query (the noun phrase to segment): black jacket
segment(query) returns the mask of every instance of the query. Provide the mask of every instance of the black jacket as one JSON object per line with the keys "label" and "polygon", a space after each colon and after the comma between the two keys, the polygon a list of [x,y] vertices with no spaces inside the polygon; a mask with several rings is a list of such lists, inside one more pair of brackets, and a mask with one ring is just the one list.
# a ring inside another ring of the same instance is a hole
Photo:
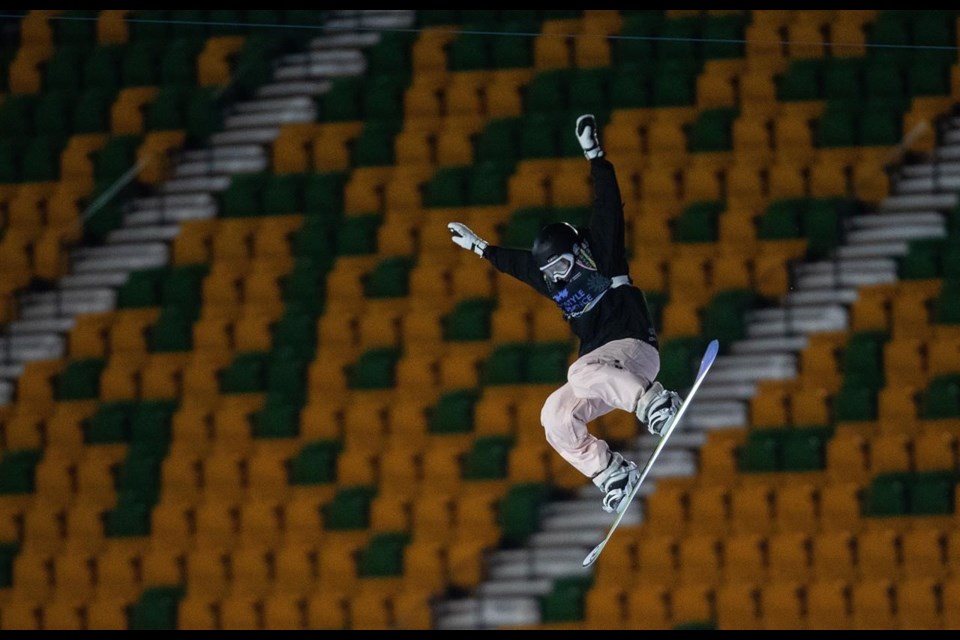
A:
{"label": "black jacket", "polygon": [[[627,282],[608,288],[591,308],[581,314],[568,314],[562,300],[566,293],[567,283],[554,283],[547,280],[539,269],[530,250],[488,245],[483,255],[497,270],[524,282],[541,294],[554,300],[580,342],[579,355],[584,355],[613,340],[632,338],[642,340],[658,348],[657,336],[643,291],[629,282],[629,269],[626,255],[623,206],[613,167],[605,158],[591,160],[591,172],[594,182],[594,205],[591,219],[587,228],[580,229],[596,265],[596,272],[607,279]],[[594,270],[581,264],[578,268],[586,278]]]}

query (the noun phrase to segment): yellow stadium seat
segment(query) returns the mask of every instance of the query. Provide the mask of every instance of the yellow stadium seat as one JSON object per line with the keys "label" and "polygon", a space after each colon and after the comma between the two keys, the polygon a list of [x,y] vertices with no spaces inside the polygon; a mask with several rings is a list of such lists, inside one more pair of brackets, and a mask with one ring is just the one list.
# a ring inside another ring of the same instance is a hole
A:
{"label": "yellow stadium seat", "polygon": [[109,348],[114,353],[130,352],[143,354],[147,352],[147,335],[149,330],[159,317],[160,313],[159,308],[153,307],[142,309],[126,309],[115,316],[109,331]]}
{"label": "yellow stadium seat", "polygon": [[682,584],[673,588],[670,593],[670,599],[672,603],[672,617],[673,627],[686,624],[702,623],[713,619],[714,604],[716,597],[716,591],[713,585],[701,581],[701,583]]}
{"label": "yellow stadium seat", "polygon": [[737,582],[720,585],[716,590],[716,624],[719,629],[730,630],[752,630],[759,629],[762,624],[762,614],[759,604],[761,589],[756,582]]}
{"label": "yellow stadium seat", "polygon": [[856,538],[857,568],[861,579],[899,579],[901,571],[900,560],[899,556],[902,548],[902,540],[898,531],[888,528],[869,529],[859,532]]}
{"label": "yellow stadium seat", "polygon": [[284,544],[300,545],[304,543],[316,544],[324,531],[322,508],[329,499],[322,493],[303,493],[293,496],[284,503]]}
{"label": "yellow stadium seat", "polygon": [[193,537],[195,514],[195,505],[200,502],[178,500],[176,496],[168,498],[166,492],[162,500],[153,507],[151,514],[151,538],[159,543],[167,543],[171,549],[185,550],[193,544]]}
{"label": "yellow stadium seat", "polygon": [[147,545],[143,542],[128,544],[111,541],[96,557],[95,561],[96,573],[96,594],[94,598],[107,602],[117,599],[130,598],[140,591],[142,583],[142,577],[140,572],[142,568],[143,558]]}
{"label": "yellow stadium seat", "polygon": [[185,567],[187,598],[193,597],[208,598],[213,601],[220,599],[229,592],[229,554],[223,547],[199,547],[188,550],[185,556]]}
{"label": "yellow stadium seat", "polygon": [[718,584],[722,577],[721,571],[722,547],[723,540],[722,535],[708,530],[703,532],[693,533],[680,540],[678,548],[679,563],[678,568],[678,575],[680,584],[689,586],[696,585],[711,585]]}
{"label": "yellow stadium seat", "polygon": [[311,148],[313,140],[320,132],[323,125],[314,122],[306,123],[287,123],[280,127],[279,133],[272,146],[272,166],[273,172],[279,175],[304,173],[311,169]]}
{"label": "yellow stadium seat", "polygon": [[306,610],[307,628],[312,629],[327,629],[331,630],[348,628],[348,599],[342,589],[330,589],[320,593],[312,593],[306,599]]}
{"label": "yellow stadium seat", "polygon": [[927,471],[936,471],[955,468],[957,463],[958,441],[958,435],[950,431],[933,429],[915,435],[913,441],[913,452],[915,469],[920,472]]}
{"label": "yellow stadium seat", "polygon": [[178,608],[178,616],[177,621],[178,629],[197,631],[213,631],[218,629],[218,608],[216,599],[206,595],[193,594],[188,592],[180,602]]}
{"label": "yellow stadium seat", "polygon": [[244,454],[234,450],[223,449],[213,451],[204,459],[203,466],[204,495],[206,500],[215,499],[229,502],[241,499],[244,493],[243,476]]}
{"label": "yellow stadium seat", "polygon": [[920,631],[928,630],[933,631],[946,629],[941,614],[942,584],[932,577],[920,576],[902,580],[896,584],[896,618],[898,628]]}
{"label": "yellow stadium seat", "polygon": [[722,572],[722,580],[729,584],[760,584],[767,578],[768,562],[768,549],[766,536],[758,533],[742,533],[725,536],[723,544],[724,562]]}
{"label": "yellow stadium seat", "polygon": [[110,358],[100,377],[100,398],[105,401],[132,401],[138,399],[139,391],[140,371],[147,358],[146,354],[136,353],[123,358]]}
{"label": "yellow stadium seat", "polygon": [[228,402],[222,404],[214,410],[212,426],[212,453],[245,454],[253,448],[252,419],[263,407],[265,400],[264,394],[254,393],[252,394],[232,394]]}
{"label": "yellow stadium seat", "polygon": [[217,603],[219,628],[230,631],[247,631],[261,628],[261,611],[262,601],[259,596],[242,593],[240,594],[229,594]]}
{"label": "yellow stadium seat", "polygon": [[804,591],[801,583],[794,581],[784,581],[780,582],[767,582],[759,592],[762,616],[760,624],[761,628],[768,630],[791,629],[804,628]]}
{"label": "yellow stadium seat", "polygon": [[155,353],[150,355],[140,373],[140,395],[142,399],[176,399],[180,397],[182,389],[181,383],[183,371],[189,360],[189,356],[184,353]]}
{"label": "yellow stadium seat", "polygon": [[808,532],[798,531],[782,531],[767,537],[767,543],[769,563],[767,577],[769,581],[788,581],[805,582],[811,578],[811,559],[812,539]]}
{"label": "yellow stadium seat", "polygon": [[318,547],[318,586],[322,590],[354,589],[359,579],[357,572],[356,552],[363,544],[362,540],[356,539],[346,539],[342,544],[326,543]]}
{"label": "yellow stadium seat", "polygon": [[[269,593],[272,581],[271,574],[274,557],[272,547],[260,544],[249,545],[235,549],[229,554],[230,580],[230,596],[241,596],[259,598]],[[250,607],[251,611],[256,608]]]}
{"label": "yellow stadium seat", "polygon": [[767,534],[773,531],[775,514],[774,493],[774,488],[765,482],[759,482],[739,486],[730,493],[730,515],[731,531],[735,533],[754,533]]}
{"label": "yellow stadium seat", "polygon": [[55,557],[53,563],[53,572],[58,594],[68,594],[79,599],[86,599],[93,596],[96,586],[95,566],[96,568],[95,556],[88,553],[69,550],[64,550]]}
{"label": "yellow stadium seat", "polygon": [[118,94],[111,107],[110,114],[110,132],[115,135],[142,135],[145,130],[145,110],[156,98],[160,87],[124,87]]}
{"label": "yellow stadium seat", "polygon": [[851,585],[846,579],[817,579],[807,584],[807,627],[812,630],[845,630],[852,629],[852,621],[851,612],[853,607]]}
{"label": "yellow stadium seat", "polygon": [[286,543],[276,549],[274,558],[275,570],[273,585],[273,592],[288,599],[309,593],[313,588],[316,577],[316,544],[304,542],[299,544]]}
{"label": "yellow stadium seat", "polygon": [[820,22],[808,20],[800,20],[786,24],[787,50],[789,56],[794,59],[823,58],[826,54],[826,48],[822,28]]}
{"label": "yellow stadium seat", "polygon": [[856,537],[849,530],[819,532],[813,538],[813,570],[815,578],[819,580],[855,580],[857,576]]}
{"label": "yellow stadium seat", "polygon": [[817,528],[817,520],[819,493],[818,488],[812,483],[805,483],[789,484],[776,489],[775,529],[780,532],[797,532],[812,533]]}
{"label": "yellow stadium seat", "polygon": [[314,138],[311,146],[313,170],[321,173],[345,171],[351,167],[351,148],[363,129],[363,121],[358,120],[349,122],[324,123],[320,131]]}
{"label": "yellow stadium seat", "polygon": [[861,527],[860,506],[861,485],[857,482],[834,480],[820,489],[820,512],[819,517],[821,530],[826,531],[857,530]]}
{"label": "yellow stadium seat", "polygon": [[283,595],[271,595],[263,599],[263,630],[268,631],[295,631],[304,630],[302,610],[299,601]]}
{"label": "yellow stadium seat", "polygon": [[[17,585],[16,593],[19,598],[31,601],[45,601],[49,599],[54,590],[52,553],[37,550],[27,547],[20,551],[13,561],[12,572],[13,583]],[[4,629],[7,623],[4,619]]]}
{"label": "yellow stadium seat", "polygon": [[86,615],[86,628],[107,631],[126,631],[128,627],[127,611],[129,606],[133,604],[133,598],[129,595],[96,597],[87,604]]}
{"label": "yellow stadium seat", "polygon": [[220,218],[198,220],[187,220],[180,223],[180,231],[173,241],[172,261],[176,265],[206,264],[211,261],[213,237],[218,233]]}
{"label": "yellow stadium seat", "polygon": [[43,611],[43,606],[41,601],[35,598],[29,598],[18,594],[0,605],[0,614],[4,630],[15,631],[39,631],[43,629],[42,621]]}
{"label": "yellow stadium seat", "polygon": [[888,579],[872,579],[855,582],[852,586],[852,614],[853,626],[854,630],[879,630],[896,628],[895,603],[893,595],[895,586],[893,581]]}

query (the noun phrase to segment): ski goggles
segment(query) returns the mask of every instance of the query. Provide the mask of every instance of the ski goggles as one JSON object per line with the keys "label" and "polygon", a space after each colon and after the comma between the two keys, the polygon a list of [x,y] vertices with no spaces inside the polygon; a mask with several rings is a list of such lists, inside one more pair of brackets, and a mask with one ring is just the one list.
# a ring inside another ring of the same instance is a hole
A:
{"label": "ski goggles", "polygon": [[541,272],[554,281],[559,281],[566,277],[570,272],[574,265],[574,258],[573,254],[566,253],[558,256],[540,268]]}

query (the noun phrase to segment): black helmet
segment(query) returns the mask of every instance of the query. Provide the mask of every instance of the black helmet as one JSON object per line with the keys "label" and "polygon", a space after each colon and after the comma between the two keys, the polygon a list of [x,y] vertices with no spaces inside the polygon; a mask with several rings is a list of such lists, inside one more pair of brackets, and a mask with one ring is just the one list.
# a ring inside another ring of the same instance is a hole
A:
{"label": "black helmet", "polygon": [[543,268],[564,254],[576,254],[575,246],[581,242],[581,236],[575,227],[565,222],[555,222],[544,226],[535,238],[532,249],[532,253],[539,268]]}

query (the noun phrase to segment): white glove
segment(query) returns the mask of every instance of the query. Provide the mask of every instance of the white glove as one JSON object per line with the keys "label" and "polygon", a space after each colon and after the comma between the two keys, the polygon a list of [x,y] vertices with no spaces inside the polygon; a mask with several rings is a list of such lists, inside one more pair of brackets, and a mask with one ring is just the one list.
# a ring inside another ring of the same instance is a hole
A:
{"label": "white glove", "polygon": [[474,252],[482,257],[484,251],[489,244],[479,237],[464,224],[457,222],[450,222],[448,228],[452,234],[451,238],[453,242],[463,248]]}

